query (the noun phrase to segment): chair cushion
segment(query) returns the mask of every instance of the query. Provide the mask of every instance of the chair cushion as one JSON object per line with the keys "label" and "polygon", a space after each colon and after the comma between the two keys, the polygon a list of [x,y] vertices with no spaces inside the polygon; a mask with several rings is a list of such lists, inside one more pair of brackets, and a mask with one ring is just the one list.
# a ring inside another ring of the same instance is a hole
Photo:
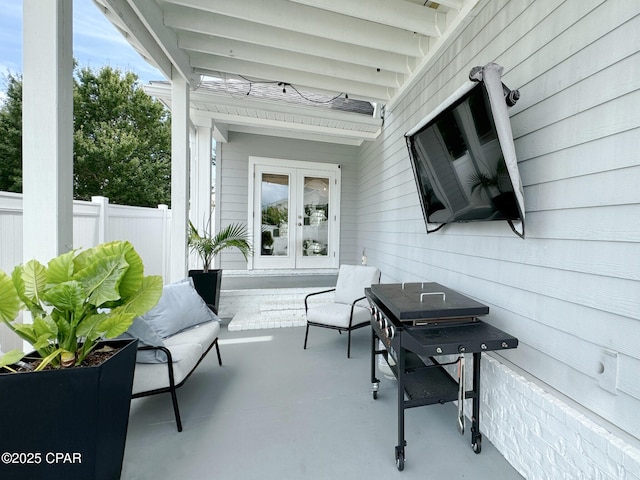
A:
{"label": "chair cushion", "polygon": [[[307,321],[336,327],[348,328],[349,324],[349,320],[351,309],[350,305],[339,303],[327,304],[310,308],[307,312]],[[353,320],[351,326],[359,325],[370,321],[370,312],[368,308],[355,306],[354,311]]]}
{"label": "chair cushion", "polygon": [[[375,267],[371,266],[351,265],[341,265],[338,276],[335,293],[335,302],[345,304],[350,304],[356,299],[364,296],[364,289],[379,282],[380,274],[379,270]],[[362,300],[363,307],[367,305],[366,301]]]}

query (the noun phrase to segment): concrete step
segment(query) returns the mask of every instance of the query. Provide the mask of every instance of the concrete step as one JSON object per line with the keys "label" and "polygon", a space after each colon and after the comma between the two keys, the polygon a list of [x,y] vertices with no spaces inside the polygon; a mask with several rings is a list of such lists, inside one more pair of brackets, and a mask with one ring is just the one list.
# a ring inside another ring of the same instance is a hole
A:
{"label": "concrete step", "polygon": [[287,270],[223,270],[222,283],[222,290],[229,290],[287,288],[300,288],[323,287],[330,288],[336,285],[338,269],[307,269],[301,270],[289,269]]}
{"label": "concrete step", "polygon": [[[223,319],[231,318],[227,329],[231,331],[266,328],[276,328],[298,326],[303,326],[307,323],[305,319],[304,300],[305,296],[311,293],[325,290],[331,287],[307,287],[303,288],[242,289],[236,290],[222,290],[219,308],[219,317]],[[319,304],[332,301],[333,296],[332,292],[327,294],[315,296],[310,299],[310,305]]]}

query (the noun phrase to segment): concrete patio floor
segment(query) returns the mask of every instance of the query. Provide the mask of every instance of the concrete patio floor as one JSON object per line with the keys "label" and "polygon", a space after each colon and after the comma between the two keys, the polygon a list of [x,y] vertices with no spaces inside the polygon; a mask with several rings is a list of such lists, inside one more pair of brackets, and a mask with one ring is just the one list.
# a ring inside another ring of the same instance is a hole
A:
{"label": "concrete patio floor", "polygon": [[353,333],[351,360],[346,358],[346,337],[332,330],[311,328],[307,350],[303,350],[304,328],[299,327],[231,332],[223,325],[220,345],[223,367],[218,367],[215,354],[210,354],[178,393],[184,431],[177,433],[169,394],[133,400],[122,475],[122,480],[190,480],[215,478],[224,480],[317,479],[469,479],[514,480],[522,478],[485,437],[480,455],[473,454],[468,433],[461,437],[456,428],[456,409],[453,403],[415,408],[406,411],[406,461],[403,473],[395,469],[394,448],[397,442],[397,415],[395,381],[382,378],[378,399],[372,399],[369,366],[370,330],[361,329]]}

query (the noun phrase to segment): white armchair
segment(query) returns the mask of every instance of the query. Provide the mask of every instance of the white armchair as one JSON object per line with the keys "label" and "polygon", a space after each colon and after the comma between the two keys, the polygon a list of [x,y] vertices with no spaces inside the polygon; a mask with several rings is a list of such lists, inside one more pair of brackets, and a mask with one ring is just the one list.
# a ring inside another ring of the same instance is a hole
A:
{"label": "white armchair", "polygon": [[[305,309],[307,322],[304,345],[305,350],[307,346],[308,336],[310,326],[322,327],[337,330],[341,333],[347,330],[348,336],[347,358],[350,358],[351,331],[368,325],[370,321],[370,313],[364,293],[364,289],[380,282],[380,272],[377,268],[370,266],[342,265],[339,271],[337,283],[335,288],[309,294],[305,298]],[[335,292],[333,301],[309,307],[308,299],[312,296],[329,293]]]}

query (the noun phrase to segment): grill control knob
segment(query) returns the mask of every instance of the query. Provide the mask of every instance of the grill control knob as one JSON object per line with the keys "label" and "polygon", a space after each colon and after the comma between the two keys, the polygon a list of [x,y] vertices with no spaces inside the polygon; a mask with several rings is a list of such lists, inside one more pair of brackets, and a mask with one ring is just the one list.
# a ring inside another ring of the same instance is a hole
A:
{"label": "grill control knob", "polygon": [[464,353],[466,351],[466,347],[464,345],[460,345],[458,348],[458,350],[460,353]]}
{"label": "grill control knob", "polygon": [[389,338],[394,338],[395,334],[395,328],[393,325],[389,325],[388,328],[388,334]]}
{"label": "grill control knob", "polygon": [[436,353],[440,354],[442,353],[442,349],[441,347],[437,347],[436,349]]}
{"label": "grill control knob", "polygon": [[486,350],[487,349],[487,345],[483,343],[481,345],[481,349],[484,350]]}
{"label": "grill control knob", "polygon": [[504,348],[508,348],[508,344],[506,342],[502,342],[502,345],[500,345]]}

